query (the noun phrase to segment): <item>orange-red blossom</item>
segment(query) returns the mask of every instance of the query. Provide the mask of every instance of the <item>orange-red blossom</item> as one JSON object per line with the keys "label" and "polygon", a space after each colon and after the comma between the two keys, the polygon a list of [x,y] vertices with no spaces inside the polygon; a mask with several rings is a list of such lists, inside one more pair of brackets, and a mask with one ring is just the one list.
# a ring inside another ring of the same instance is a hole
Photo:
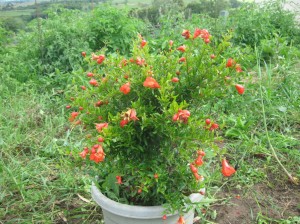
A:
{"label": "orange-red blossom", "polygon": [[183,110],[179,109],[177,113],[173,116],[172,120],[175,122],[176,121],[181,121],[185,123],[187,123],[188,119],[190,116],[190,112],[187,110]]}
{"label": "orange-red blossom", "polygon": [[120,121],[120,125],[122,128],[130,122],[128,121],[133,121],[140,120],[137,118],[137,114],[135,109],[129,109],[129,110],[121,114],[122,120]]}
{"label": "orange-red blossom", "polygon": [[160,88],[160,86],[157,81],[153,78],[151,77],[147,77],[143,84],[144,87],[153,88],[153,89],[156,88]]}
{"label": "orange-red blossom", "polygon": [[229,165],[225,157],[224,159],[223,157],[222,162],[222,173],[225,177],[229,177],[235,173],[236,171],[233,167]]}

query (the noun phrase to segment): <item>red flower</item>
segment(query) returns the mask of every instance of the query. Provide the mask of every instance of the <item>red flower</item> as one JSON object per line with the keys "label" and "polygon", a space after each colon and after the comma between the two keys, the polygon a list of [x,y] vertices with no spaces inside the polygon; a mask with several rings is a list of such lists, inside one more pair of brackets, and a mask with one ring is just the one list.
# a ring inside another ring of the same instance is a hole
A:
{"label": "red flower", "polygon": [[129,113],[129,121],[132,120],[134,121],[139,120],[136,116],[136,114],[137,114],[135,109],[131,109],[126,112]]}
{"label": "red flower", "polygon": [[167,218],[167,216],[165,215],[161,218],[164,220],[168,219]]}
{"label": "red flower", "polygon": [[145,59],[141,59],[139,56],[135,61],[137,65],[141,66],[145,65]]}
{"label": "red flower", "polygon": [[210,119],[206,119],[205,122],[208,126],[211,122],[211,120]]}
{"label": "red flower", "polygon": [[99,55],[97,61],[98,64],[102,64],[102,63],[105,59],[105,55]]}
{"label": "red flower", "polygon": [[86,90],[86,87],[85,86],[81,86],[82,91],[83,90]]}
{"label": "red flower", "polygon": [[178,82],[179,82],[179,78],[175,77],[173,77],[171,81],[175,83]]}
{"label": "red flower", "polygon": [[88,77],[93,77],[95,75],[93,73],[89,72],[87,74]]}
{"label": "red flower", "polygon": [[155,173],[154,176],[155,179],[159,179],[157,178],[159,177],[157,173]]}
{"label": "red flower", "polygon": [[71,113],[71,117],[72,117],[76,118],[79,114],[79,112],[73,112]]}
{"label": "red flower", "polygon": [[200,150],[198,150],[197,153],[199,156],[205,156],[206,153],[204,151]]}
{"label": "red flower", "polygon": [[194,32],[194,36],[193,37],[194,39],[198,37],[201,33],[201,30],[198,28],[196,28]]}
{"label": "red flower", "polygon": [[236,83],[235,87],[238,92],[240,95],[244,94],[245,89],[244,86],[237,84]]}
{"label": "red flower", "polygon": [[202,29],[202,30],[198,28],[195,29],[197,30],[195,30],[193,38],[195,39],[196,38],[199,36],[203,39],[205,43],[210,43],[210,39],[211,35],[210,34],[206,29]]}
{"label": "red flower", "polygon": [[177,112],[175,115],[174,114],[172,119],[174,122],[179,120],[179,114]]}
{"label": "red flower", "polygon": [[72,112],[69,118],[69,121],[72,122],[74,121],[79,114],[79,112]]}
{"label": "red flower", "polygon": [[95,103],[95,107],[100,107],[102,104],[103,106],[103,102],[100,100]]}
{"label": "red flower", "polygon": [[123,120],[127,121],[127,123],[123,122],[125,125],[130,121],[134,121],[139,120],[136,116],[137,114],[135,109],[129,109],[129,110],[123,113],[122,112],[121,118],[122,116]]}
{"label": "red flower", "polygon": [[130,91],[130,84],[128,81],[127,83],[123,85],[120,87],[120,91],[124,93],[124,94],[128,94]]}
{"label": "red flower", "polygon": [[86,57],[86,52],[81,52],[81,55],[84,57]]}
{"label": "red flower", "polygon": [[177,222],[177,224],[185,224],[186,223],[183,216],[180,216]]}
{"label": "red flower", "polygon": [[76,125],[80,125],[81,124],[81,120],[77,120],[77,121],[73,123]]}
{"label": "red flower", "polygon": [[231,58],[230,58],[227,60],[226,67],[232,67],[235,63],[235,61]]}
{"label": "red flower", "polygon": [[210,128],[209,130],[211,130],[209,131],[215,130],[219,128],[219,125],[217,123],[213,123]]}
{"label": "red flower", "polygon": [[98,163],[104,161],[105,155],[104,153],[97,153],[99,152],[95,153],[94,152],[93,157],[91,154],[92,158],[92,159],[91,158],[90,156],[90,160],[91,160],[95,161],[94,162]]}
{"label": "red flower", "polygon": [[104,142],[104,138],[103,137],[99,137],[98,140],[98,142]]}
{"label": "red flower", "polygon": [[147,41],[146,40],[142,40],[141,43],[141,48],[143,48],[147,43]]}
{"label": "red flower", "polygon": [[210,43],[210,39],[204,39],[204,41],[206,44]]}
{"label": "red flower", "polygon": [[236,172],[236,171],[233,167],[229,165],[226,159],[227,158],[223,158],[222,161],[222,173],[225,177],[229,177]]}
{"label": "red flower", "polygon": [[89,150],[86,146],[83,151],[80,153],[79,154],[81,158],[85,159],[87,154],[89,153]]}
{"label": "red flower", "polygon": [[68,105],[67,104],[66,109],[70,109],[71,107],[72,106]]}
{"label": "red flower", "polygon": [[198,167],[199,166],[203,165],[203,161],[202,158],[204,158],[200,155],[199,154],[196,160],[195,159],[195,163]]}
{"label": "red flower", "polygon": [[117,182],[117,184],[122,184],[122,180],[121,176],[116,176]]}
{"label": "red flower", "polygon": [[99,56],[93,53],[92,54],[92,60],[98,61],[96,60],[100,57]]}
{"label": "red flower", "polygon": [[188,30],[183,30],[182,35],[184,37],[186,38],[184,39],[189,39],[190,37],[190,31]]}
{"label": "red flower", "polygon": [[188,119],[190,116],[190,112],[187,110],[181,110],[179,109],[177,113],[174,115],[172,119],[174,120],[172,121],[177,121],[179,120],[185,123],[187,123]]}
{"label": "red flower", "polygon": [[144,87],[148,87],[153,89],[156,88],[160,88],[160,85],[158,83],[155,79],[151,77],[147,77],[143,84]]}
{"label": "red flower", "polygon": [[94,145],[91,150],[90,160],[91,160],[97,163],[104,161],[105,157],[105,154],[103,150],[102,146],[98,145]]}
{"label": "red flower", "polygon": [[174,46],[173,45],[173,40],[170,40],[169,43],[170,47]]}
{"label": "red flower", "polygon": [[129,120],[121,120],[120,123],[120,125],[122,128],[129,123]]}
{"label": "red flower", "polygon": [[127,61],[128,60],[124,59],[120,62],[119,67],[121,68],[127,65]]}
{"label": "red flower", "polygon": [[97,144],[92,147],[95,149],[97,149],[97,153],[102,154],[104,153],[102,145],[99,145]]}
{"label": "red flower", "polygon": [[185,62],[186,60],[186,58],[185,57],[181,57],[179,60],[179,62]]}
{"label": "red flower", "polygon": [[186,46],[184,45],[181,46],[176,49],[180,51],[182,52],[185,52],[186,48]]}
{"label": "red flower", "polygon": [[100,132],[101,132],[103,128],[107,128],[108,127],[108,123],[96,123],[95,126],[97,131]]}
{"label": "red flower", "polygon": [[97,80],[93,79],[92,79],[88,82],[93,86],[98,86],[98,84]]}
{"label": "red flower", "polygon": [[215,59],[217,57],[213,54],[211,54],[210,57],[211,59]]}
{"label": "red flower", "polygon": [[210,42],[210,39],[211,35],[210,34],[206,29],[202,29],[201,32],[200,36],[207,44],[207,41]]}
{"label": "red flower", "polygon": [[243,71],[240,64],[236,64],[236,68],[235,66],[236,70],[236,72],[241,73],[239,72],[243,72]]}
{"label": "red flower", "polygon": [[198,169],[192,164],[190,164],[190,170],[194,173],[198,173]]}
{"label": "red flower", "polygon": [[203,181],[204,180],[203,176],[202,176],[197,173],[193,173],[194,176],[197,181],[200,181],[198,180]]}

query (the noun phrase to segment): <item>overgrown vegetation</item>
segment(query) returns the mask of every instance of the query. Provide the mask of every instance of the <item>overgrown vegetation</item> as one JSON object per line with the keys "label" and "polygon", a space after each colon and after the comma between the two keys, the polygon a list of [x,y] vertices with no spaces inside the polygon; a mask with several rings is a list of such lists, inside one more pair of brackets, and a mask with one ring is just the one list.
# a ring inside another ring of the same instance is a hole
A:
{"label": "overgrown vegetation", "polygon": [[[198,215],[204,223],[215,222],[219,223],[218,215],[223,213],[217,205],[229,202],[241,203],[245,197],[251,205],[253,189],[263,185],[265,190],[270,187],[277,193],[278,188],[287,189],[289,202],[277,201],[277,207],[270,207],[276,195],[268,194],[269,205],[258,197],[251,208],[254,213],[247,221],[252,222],[297,223],[299,212],[299,188],[293,187],[270,151],[270,142],[275,149],[281,162],[295,178],[300,179],[299,159],[300,155],[300,95],[299,90],[300,82],[299,65],[300,49],[300,33],[299,22],[294,21],[295,15],[280,8],[280,1],[271,1],[261,8],[253,4],[235,5],[241,8],[229,10],[229,15],[226,19],[210,12],[204,15],[196,11],[196,3],[186,5],[179,1],[169,1],[157,16],[150,17],[150,8],[144,21],[131,16],[143,17],[145,13],[114,8],[108,5],[97,8],[91,13],[75,10],[57,9],[49,13],[47,19],[40,18],[32,21],[25,30],[14,34],[2,24],[0,28],[0,50],[1,54],[0,69],[0,172],[0,221],[7,223],[28,223],[37,222],[101,223],[101,211],[91,200],[89,192],[90,180],[88,175],[90,167],[73,154],[73,148],[81,146],[81,141],[76,141],[69,134],[81,131],[68,125],[64,93],[66,85],[73,82],[73,73],[81,74],[83,68],[81,52],[85,50],[88,54],[101,49],[109,54],[118,54],[131,57],[130,46],[137,33],[142,33],[148,43],[149,50],[158,55],[168,52],[170,39],[176,47],[183,29],[190,29],[196,27],[208,29],[213,36],[212,42],[219,43],[224,32],[231,38],[228,42],[230,49],[224,56],[223,61],[235,54],[243,68],[239,81],[247,89],[242,97],[234,96],[221,100],[212,94],[210,101],[200,102],[194,109],[203,114],[209,114],[213,111],[213,117],[220,125],[218,144],[232,164],[236,164],[237,172],[235,176],[227,180],[216,177],[209,185],[207,197],[221,199],[213,206],[206,206],[198,210]],[[265,109],[266,127],[263,121],[262,105]],[[214,170],[221,169],[217,164],[211,164]],[[227,1],[227,6],[234,6],[234,1]],[[232,201],[237,194],[242,198],[237,201]],[[273,212],[265,213],[263,206]],[[219,49],[215,49],[216,56]]]}

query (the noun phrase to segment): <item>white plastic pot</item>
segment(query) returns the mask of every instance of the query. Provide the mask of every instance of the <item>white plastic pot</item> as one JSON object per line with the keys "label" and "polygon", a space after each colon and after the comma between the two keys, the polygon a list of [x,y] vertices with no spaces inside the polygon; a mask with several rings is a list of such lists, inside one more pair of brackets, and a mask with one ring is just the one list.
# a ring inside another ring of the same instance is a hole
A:
{"label": "white plastic pot", "polygon": [[[165,208],[161,206],[135,206],[124,204],[119,203],[108,198],[100,192],[98,188],[94,185],[92,185],[91,190],[92,197],[97,204],[101,206],[103,212],[104,220],[104,224],[176,224],[180,216],[177,214],[168,215],[166,220],[161,219],[163,218]],[[187,224],[193,224],[194,214],[194,209],[193,209],[183,216]],[[198,202],[202,200],[203,196],[199,193],[194,193],[189,196],[192,202]],[[205,189],[200,189],[203,191]]]}

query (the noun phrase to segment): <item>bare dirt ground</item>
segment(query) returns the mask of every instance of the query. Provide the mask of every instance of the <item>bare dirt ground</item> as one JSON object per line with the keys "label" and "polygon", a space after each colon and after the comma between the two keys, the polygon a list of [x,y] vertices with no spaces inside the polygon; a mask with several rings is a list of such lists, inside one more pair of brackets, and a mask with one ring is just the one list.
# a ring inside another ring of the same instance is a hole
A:
{"label": "bare dirt ground", "polygon": [[[230,198],[225,205],[223,204],[214,205],[211,209],[217,211],[217,219],[211,220],[213,223],[224,224],[241,224],[264,223],[266,222],[259,222],[258,218],[262,216],[262,220],[268,220],[268,223],[278,223],[279,220],[288,219],[294,217],[300,217],[300,187],[292,184],[271,183],[268,185],[265,183],[260,183],[250,188],[249,187],[245,193],[242,188],[241,190],[228,191],[224,190],[217,195],[217,198]],[[298,223],[293,221],[290,223]]]}

